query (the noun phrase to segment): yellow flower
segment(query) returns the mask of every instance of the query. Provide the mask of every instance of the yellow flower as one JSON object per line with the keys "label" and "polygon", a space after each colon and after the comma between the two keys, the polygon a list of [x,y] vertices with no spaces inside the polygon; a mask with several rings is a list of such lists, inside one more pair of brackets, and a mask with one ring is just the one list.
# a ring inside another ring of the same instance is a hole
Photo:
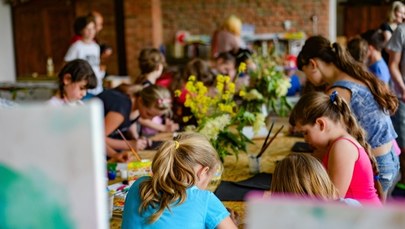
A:
{"label": "yellow flower", "polygon": [[193,75],[191,75],[188,80],[189,81],[195,81],[196,79],[197,78]]}
{"label": "yellow flower", "polygon": [[234,94],[235,92],[235,88],[236,88],[234,83],[230,82],[230,84],[229,82],[227,86],[229,93]]}
{"label": "yellow flower", "polygon": [[226,80],[224,80],[224,76],[220,74],[219,75],[218,74],[216,78],[217,82],[218,83],[222,83]]}
{"label": "yellow flower", "polygon": [[174,95],[175,93],[175,97],[179,97],[181,95],[181,91],[179,90],[175,90]]}
{"label": "yellow flower", "polygon": [[224,81],[225,83],[229,83],[230,81],[230,76],[224,76]]}
{"label": "yellow flower", "polygon": [[238,68],[238,72],[245,72],[246,70],[246,63],[242,62],[239,66]]}
{"label": "yellow flower", "polygon": [[239,90],[239,95],[240,97],[244,97],[246,95],[246,91],[242,90],[240,92]]}
{"label": "yellow flower", "polygon": [[183,122],[185,122],[185,123],[189,121],[190,120],[190,116],[184,116],[183,118]]}

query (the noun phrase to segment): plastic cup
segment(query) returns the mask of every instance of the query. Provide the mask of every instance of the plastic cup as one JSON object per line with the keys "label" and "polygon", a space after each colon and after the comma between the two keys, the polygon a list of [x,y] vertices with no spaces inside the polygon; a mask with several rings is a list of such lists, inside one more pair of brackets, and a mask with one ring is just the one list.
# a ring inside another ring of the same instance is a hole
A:
{"label": "plastic cup", "polygon": [[260,172],[260,156],[258,159],[256,155],[250,155],[248,156],[249,164],[249,170],[251,174],[256,174]]}

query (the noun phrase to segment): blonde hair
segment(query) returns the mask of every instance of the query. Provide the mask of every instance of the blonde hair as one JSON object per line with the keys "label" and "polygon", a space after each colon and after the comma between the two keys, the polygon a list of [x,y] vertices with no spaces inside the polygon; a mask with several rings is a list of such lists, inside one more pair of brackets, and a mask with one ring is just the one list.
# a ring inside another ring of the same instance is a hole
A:
{"label": "blonde hair", "polygon": [[241,34],[242,26],[242,22],[239,18],[234,15],[230,15],[225,21],[223,25],[223,28],[236,35],[240,35]]}
{"label": "blonde hair", "polygon": [[270,191],[273,193],[287,193],[305,197],[312,197],[324,200],[335,200],[339,198],[337,190],[328,175],[322,164],[318,160],[311,156],[300,153],[295,153],[289,155],[281,161],[277,163],[274,173],[273,172],[271,187]]}
{"label": "blonde hair", "polygon": [[175,140],[166,142],[161,145],[153,159],[152,166],[152,170],[153,176],[140,184],[140,197],[142,201],[139,210],[141,215],[145,212],[148,207],[153,207],[157,211],[153,213],[148,220],[149,224],[158,220],[166,208],[170,211],[170,207],[182,204],[187,199],[186,189],[195,185],[197,180],[194,168],[198,165],[209,168],[209,173],[213,173],[217,168],[219,161],[217,153],[208,140],[202,135],[195,133],[185,133],[178,136]]}
{"label": "blonde hair", "polygon": [[[341,123],[346,126],[346,131],[359,142],[359,143],[365,150],[370,160],[375,178],[379,173],[375,157],[371,153],[371,148],[366,138],[366,134],[363,128],[360,126],[346,101],[336,94],[334,93],[330,96],[320,92],[308,92],[302,96],[291,112],[289,119],[289,123],[294,127],[298,123],[302,125],[314,125],[317,119],[321,117],[326,117],[336,123]],[[377,190],[380,197],[382,196],[382,192],[381,185],[378,179],[374,179],[375,187]]]}
{"label": "blonde hair", "polygon": [[390,11],[388,13],[388,18],[389,22],[394,22],[395,18],[396,20],[396,14],[395,16],[396,12],[402,7],[405,7],[405,5],[400,1],[394,1],[391,6]]}
{"label": "blonde hair", "polygon": [[134,94],[139,98],[140,98],[143,104],[146,108],[156,108],[162,111],[168,111],[171,109],[172,103],[172,99],[170,91],[167,88],[156,85],[151,85],[144,88],[140,91]]}

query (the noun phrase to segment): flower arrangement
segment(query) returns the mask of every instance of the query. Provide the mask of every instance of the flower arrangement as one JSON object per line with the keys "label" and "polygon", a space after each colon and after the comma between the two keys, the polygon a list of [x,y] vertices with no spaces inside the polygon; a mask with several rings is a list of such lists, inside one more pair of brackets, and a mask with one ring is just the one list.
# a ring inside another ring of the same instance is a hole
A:
{"label": "flower arrangement", "polygon": [[[265,117],[260,112],[251,112],[247,111],[242,107],[237,105],[234,99],[235,89],[235,84],[231,81],[229,76],[218,75],[216,78],[215,92],[211,93],[207,87],[201,82],[196,80],[196,76],[190,76],[185,87],[188,92],[184,106],[189,108],[196,119],[198,126],[194,128],[198,132],[206,136],[217,151],[222,162],[226,155],[234,155],[237,157],[240,151],[246,151],[247,145],[251,140],[245,136],[242,132],[243,127],[247,125],[253,125],[254,131],[258,131],[264,124]],[[185,122],[192,117],[183,117]],[[180,95],[180,91],[176,91],[176,96]]]}
{"label": "flower arrangement", "polygon": [[286,116],[291,108],[286,96],[288,89],[291,85],[289,80],[279,66],[283,64],[278,62],[276,57],[270,55],[264,56],[260,56],[255,54],[251,57],[256,66],[254,69],[248,70],[246,68],[246,64],[242,63],[239,67],[238,72],[242,73],[246,72],[250,77],[250,84],[238,93],[243,100],[242,105],[247,110],[251,112],[260,112],[265,106],[267,113],[270,109],[276,114],[282,116]]}

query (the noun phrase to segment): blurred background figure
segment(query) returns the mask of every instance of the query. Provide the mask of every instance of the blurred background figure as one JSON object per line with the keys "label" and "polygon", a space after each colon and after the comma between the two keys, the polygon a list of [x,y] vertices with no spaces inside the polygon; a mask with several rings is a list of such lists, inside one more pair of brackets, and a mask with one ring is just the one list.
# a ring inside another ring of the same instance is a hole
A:
{"label": "blurred background figure", "polygon": [[212,40],[211,54],[213,58],[216,58],[220,53],[227,52],[237,53],[240,48],[245,48],[245,42],[241,39],[242,21],[237,17],[231,14],[224,22],[221,28],[215,31]]}
{"label": "blurred background figure", "polygon": [[368,65],[367,64],[368,48],[368,44],[366,40],[359,36],[356,36],[349,40],[349,41],[347,44],[347,49],[350,54],[353,58],[364,66]]}
{"label": "blurred background figure", "polygon": [[295,96],[300,94],[301,90],[301,82],[300,78],[297,74],[297,69],[298,71],[297,64],[297,57],[293,55],[288,55],[285,57],[284,64],[284,71],[286,75],[289,79],[291,85],[289,89],[288,88],[287,96]]}
{"label": "blurred background figure", "polygon": [[[383,32],[384,36],[384,47],[390,39],[394,31],[396,30],[397,26],[403,22],[405,15],[405,5],[400,1],[394,1],[392,4],[387,16],[387,21],[382,24],[381,24],[380,28]],[[382,52],[383,59],[384,59],[387,64],[389,60],[389,59],[387,51],[383,49]]]}

